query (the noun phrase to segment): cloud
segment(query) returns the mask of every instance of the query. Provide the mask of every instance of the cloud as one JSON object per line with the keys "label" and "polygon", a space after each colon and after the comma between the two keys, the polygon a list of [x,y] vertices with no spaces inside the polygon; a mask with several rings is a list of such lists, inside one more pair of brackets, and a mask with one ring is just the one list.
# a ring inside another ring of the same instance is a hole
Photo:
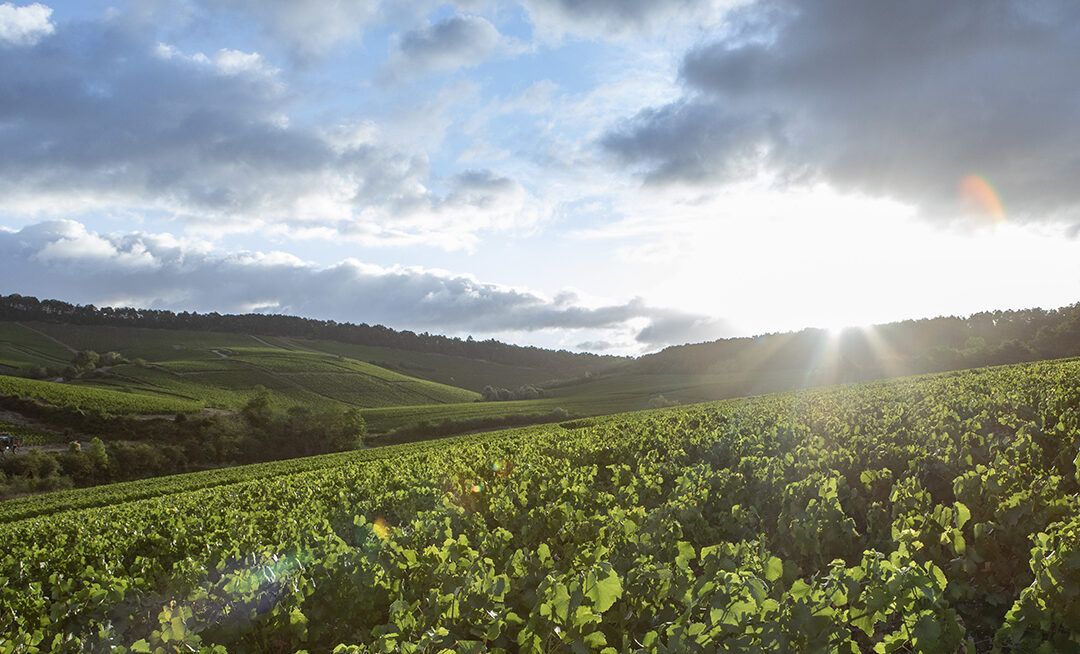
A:
{"label": "cloud", "polygon": [[621,332],[643,321],[648,325],[637,341],[651,345],[667,345],[665,338],[700,332],[707,319],[649,306],[640,299],[601,306],[583,306],[572,292],[549,298],[535,292],[488,283],[470,276],[419,267],[369,265],[352,259],[321,268],[283,252],[218,252],[201,243],[179,240],[167,234],[98,234],[75,221],[61,220],[33,224],[18,231],[0,230],[0,280],[23,280],[0,291],[104,306],[129,305],[176,310],[234,312],[263,311],[443,333],[492,334],[549,330],[612,330]]}
{"label": "cloud", "polygon": [[307,0],[301,3],[290,0],[196,0],[203,13],[216,17],[231,12],[253,20],[268,43],[282,46],[298,61],[306,63],[322,56],[338,44],[359,38],[380,16],[384,9],[383,3],[378,0]]}
{"label": "cloud", "polygon": [[575,350],[592,352],[601,352],[618,348],[620,345],[604,340],[596,340],[592,341],[584,341],[576,344],[574,348]]}
{"label": "cloud", "polygon": [[478,16],[454,15],[429,25],[403,33],[398,40],[396,49],[391,55],[384,71],[385,78],[397,79],[422,75],[426,73],[471,66],[481,63],[500,42],[500,33],[488,20]]}
{"label": "cloud", "polygon": [[926,0],[898,3],[849,3],[836,0],[761,0],[730,12],[724,27],[714,38],[686,52],[680,71],[685,94],[673,102],[645,110],[613,127],[600,141],[602,148],[650,182],[716,185],[767,173],[783,185],[822,180],[842,190],[901,200],[921,207],[928,217],[953,216],[965,210],[957,189],[964,178],[975,173],[991,181],[1012,219],[1075,218],[1080,212],[1080,187],[1073,182],[1080,174],[1080,132],[1073,127],[1080,107],[1080,87],[1065,82],[1080,65],[1080,5],[1066,0],[1044,0],[1040,2],[943,3]]}
{"label": "cloud", "polygon": [[674,18],[692,19],[708,15],[715,3],[708,0],[525,0],[522,4],[526,7],[533,22],[544,34],[559,35],[565,33],[604,38],[651,30]]}
{"label": "cloud", "polygon": [[0,7],[0,47],[5,45],[14,46],[33,46],[43,38],[53,33],[55,29],[50,19],[53,10],[47,6],[37,3],[21,7],[16,7],[10,3],[2,3]]}
{"label": "cloud", "polygon": [[655,349],[668,345],[712,341],[733,335],[732,327],[727,321],[678,311],[668,311],[655,315],[650,324],[639,331],[635,338],[650,349]]}
{"label": "cloud", "polygon": [[468,176],[446,180],[432,177],[426,153],[381,139],[379,126],[370,123],[314,128],[290,121],[296,95],[279,73],[258,53],[223,48],[214,54],[185,53],[175,46],[150,41],[140,30],[117,19],[69,25],[44,47],[0,50],[0,199],[10,212],[53,215],[116,208],[137,212],[160,212],[209,233],[255,231],[345,237],[372,244],[426,243],[448,248],[467,247],[477,241],[475,231],[534,221],[536,212],[525,209],[531,200],[521,185],[489,172],[499,184],[480,189]]}
{"label": "cloud", "polygon": [[647,181],[664,183],[673,182],[707,183],[715,179],[736,180],[751,177],[781,148],[784,140],[781,119],[766,107],[762,112],[741,114],[725,112],[712,104],[694,99],[684,99],[661,107],[644,110],[622,127],[611,131],[602,138],[602,146],[626,164],[639,166]]}
{"label": "cloud", "polygon": [[215,63],[220,71],[227,75],[257,74],[270,75],[277,74],[276,70],[267,66],[259,53],[248,53],[231,49],[220,49],[214,58]]}

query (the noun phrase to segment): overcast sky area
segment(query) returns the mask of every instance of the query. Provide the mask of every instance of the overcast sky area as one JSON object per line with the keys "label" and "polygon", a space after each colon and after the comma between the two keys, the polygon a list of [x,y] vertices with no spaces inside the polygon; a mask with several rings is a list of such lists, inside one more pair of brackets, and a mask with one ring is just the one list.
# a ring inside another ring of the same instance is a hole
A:
{"label": "overcast sky area", "polygon": [[675,344],[813,327],[840,327],[997,309],[1054,308],[1080,301],[1080,42],[1080,3],[1070,0],[852,2],[836,0],[460,0],[456,3],[310,0],[75,0],[32,3],[0,2],[0,291],[87,304],[228,313],[269,312],[600,353],[641,354]]}

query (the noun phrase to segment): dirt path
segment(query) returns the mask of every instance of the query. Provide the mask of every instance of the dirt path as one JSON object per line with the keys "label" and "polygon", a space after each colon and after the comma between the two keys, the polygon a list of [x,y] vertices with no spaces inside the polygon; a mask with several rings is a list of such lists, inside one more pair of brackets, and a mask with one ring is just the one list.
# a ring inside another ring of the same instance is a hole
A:
{"label": "dirt path", "polygon": [[323,354],[333,356],[341,356],[339,354],[318,349],[297,343],[295,339],[288,337],[279,337],[281,341],[298,350],[312,353]]}
{"label": "dirt path", "polygon": [[278,345],[272,344],[257,336],[253,335],[249,335],[251,338],[264,345],[276,349],[285,349]]}
{"label": "dirt path", "polygon": [[[197,414],[184,414],[191,417],[225,415],[232,415],[237,412],[231,410],[214,408],[205,408]],[[173,420],[177,414],[139,414],[132,417],[138,420],[148,421],[158,419],[169,420]]]}

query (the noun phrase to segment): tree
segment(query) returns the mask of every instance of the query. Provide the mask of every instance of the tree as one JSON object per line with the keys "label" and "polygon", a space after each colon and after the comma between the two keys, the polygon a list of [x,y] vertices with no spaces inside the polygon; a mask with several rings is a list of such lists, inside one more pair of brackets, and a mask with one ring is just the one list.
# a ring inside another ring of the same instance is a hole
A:
{"label": "tree", "polygon": [[87,456],[94,466],[96,477],[104,479],[107,473],[109,465],[106,448],[102,440],[98,437],[94,437],[90,442],[85,450]]}
{"label": "tree", "polygon": [[256,387],[257,395],[247,402],[241,410],[240,413],[250,426],[266,428],[272,420],[273,416],[273,410],[270,397],[268,391],[262,386]]}
{"label": "tree", "polygon": [[73,359],[72,366],[78,373],[95,369],[100,364],[100,355],[96,352],[92,350],[82,350],[77,353]]}

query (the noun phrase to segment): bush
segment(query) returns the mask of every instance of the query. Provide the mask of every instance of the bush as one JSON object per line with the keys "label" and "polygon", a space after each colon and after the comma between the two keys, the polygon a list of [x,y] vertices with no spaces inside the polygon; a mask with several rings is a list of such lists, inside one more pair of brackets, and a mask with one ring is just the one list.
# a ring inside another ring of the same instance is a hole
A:
{"label": "bush", "polygon": [[670,400],[666,398],[661,394],[651,397],[648,402],[648,407],[654,409],[671,407],[680,405],[678,400]]}

